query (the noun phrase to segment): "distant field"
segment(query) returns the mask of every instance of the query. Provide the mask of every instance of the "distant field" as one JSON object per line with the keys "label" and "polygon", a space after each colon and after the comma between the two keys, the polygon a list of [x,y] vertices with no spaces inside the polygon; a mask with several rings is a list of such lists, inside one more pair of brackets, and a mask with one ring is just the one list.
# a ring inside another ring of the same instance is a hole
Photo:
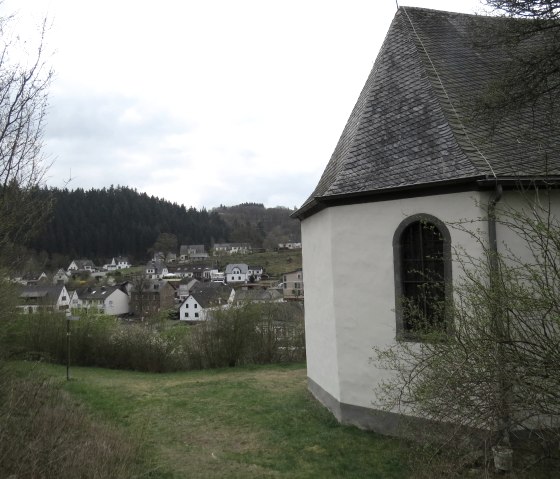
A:
{"label": "distant field", "polygon": [[[398,478],[407,476],[399,442],[350,427],[340,426],[327,411],[313,400],[306,390],[306,371],[303,365],[257,367],[170,374],[150,374],[88,368],[71,368],[72,381],[65,383],[65,367],[38,364],[39,372],[55,378],[75,398],[86,405],[87,410],[100,421],[115,426],[128,437],[140,442],[144,457],[138,459],[144,464],[145,478]],[[30,363],[17,363],[16,367],[23,370],[31,368]]]}

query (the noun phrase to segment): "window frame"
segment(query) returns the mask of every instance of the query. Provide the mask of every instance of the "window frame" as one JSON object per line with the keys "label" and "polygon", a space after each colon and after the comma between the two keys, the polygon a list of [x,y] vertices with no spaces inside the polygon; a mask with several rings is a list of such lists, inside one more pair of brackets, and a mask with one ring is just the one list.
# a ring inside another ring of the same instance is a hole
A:
{"label": "window frame", "polygon": [[[393,238],[394,285],[395,291],[396,335],[397,340],[420,341],[422,340],[420,333],[406,329],[403,314],[403,309],[402,300],[403,296],[402,257],[403,252],[402,245],[402,235],[409,226],[415,223],[422,222],[432,224],[437,228],[443,239],[443,252],[444,290],[445,300],[452,298],[452,266],[451,243],[451,236],[447,227],[443,222],[434,216],[426,213],[421,213],[409,216],[401,222],[395,231]],[[450,311],[446,309],[444,319],[445,323],[444,327],[448,330],[452,323],[450,316]]]}

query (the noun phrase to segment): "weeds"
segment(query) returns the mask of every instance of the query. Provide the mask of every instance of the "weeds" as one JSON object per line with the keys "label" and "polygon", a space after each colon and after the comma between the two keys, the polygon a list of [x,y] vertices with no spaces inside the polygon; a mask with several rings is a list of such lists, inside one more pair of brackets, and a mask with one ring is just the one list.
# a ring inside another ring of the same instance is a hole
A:
{"label": "weeds", "polygon": [[139,472],[136,462],[136,446],[112,428],[94,422],[86,416],[84,410],[50,381],[32,376],[24,378],[17,378],[0,363],[0,477],[27,478],[112,478],[117,477],[126,479],[137,476]]}

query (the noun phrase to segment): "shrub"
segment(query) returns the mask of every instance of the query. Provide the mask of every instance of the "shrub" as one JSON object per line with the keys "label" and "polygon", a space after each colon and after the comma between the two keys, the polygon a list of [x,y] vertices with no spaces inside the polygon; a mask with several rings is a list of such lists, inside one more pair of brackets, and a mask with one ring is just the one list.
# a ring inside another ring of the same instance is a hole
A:
{"label": "shrub", "polygon": [[73,478],[123,478],[138,477],[141,471],[135,461],[137,448],[133,443],[109,427],[89,419],[81,407],[70,399],[68,395],[48,381],[32,377],[16,378],[0,362],[0,477],[27,478],[42,478],[55,477],[60,479]]}

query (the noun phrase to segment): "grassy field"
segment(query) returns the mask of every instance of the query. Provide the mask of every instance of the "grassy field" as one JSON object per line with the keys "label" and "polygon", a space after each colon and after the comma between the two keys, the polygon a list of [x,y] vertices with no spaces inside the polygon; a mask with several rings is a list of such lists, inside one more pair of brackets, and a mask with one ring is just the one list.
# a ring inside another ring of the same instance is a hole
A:
{"label": "grassy field", "polygon": [[251,265],[259,266],[263,267],[266,274],[275,279],[280,280],[282,274],[286,272],[290,272],[302,267],[302,250],[292,250],[290,251],[267,252],[244,255],[231,255],[216,257],[220,264],[224,266],[229,263],[245,263]]}
{"label": "grassy field", "polygon": [[[170,374],[150,374],[88,368],[71,368],[72,381],[65,383],[65,367],[49,365],[32,366],[40,372],[54,378],[99,421],[110,425],[141,444],[144,477],[157,478],[341,478],[400,478],[408,475],[403,459],[404,454],[398,442],[350,427],[340,426],[329,413],[312,399],[306,390],[306,371],[303,365],[257,367]],[[30,363],[16,363],[17,368],[23,370],[31,368]]]}

